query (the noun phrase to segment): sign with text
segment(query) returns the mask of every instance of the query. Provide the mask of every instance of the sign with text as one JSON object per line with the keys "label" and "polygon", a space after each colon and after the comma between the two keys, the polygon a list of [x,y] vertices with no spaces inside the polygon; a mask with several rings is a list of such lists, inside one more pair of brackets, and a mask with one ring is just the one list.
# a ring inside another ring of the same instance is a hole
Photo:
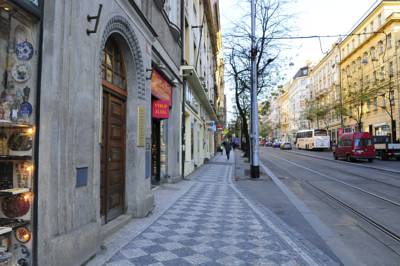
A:
{"label": "sign with text", "polygon": [[172,88],[168,81],[164,79],[162,75],[157,71],[154,69],[152,70],[151,83],[151,94],[159,100],[162,100],[167,102],[169,106],[172,105]]}
{"label": "sign with text", "polygon": [[152,103],[152,116],[153,118],[164,119],[168,119],[169,117],[169,103],[168,101],[160,100],[153,100]]}

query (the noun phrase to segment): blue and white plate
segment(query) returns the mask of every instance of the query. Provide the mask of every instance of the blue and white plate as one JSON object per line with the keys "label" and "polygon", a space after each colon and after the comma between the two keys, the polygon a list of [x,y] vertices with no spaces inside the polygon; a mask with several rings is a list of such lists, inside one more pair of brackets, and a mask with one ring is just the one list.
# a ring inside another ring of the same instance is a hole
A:
{"label": "blue and white plate", "polygon": [[29,117],[32,113],[33,109],[31,104],[28,102],[24,102],[20,104],[20,108],[19,113],[21,117]]}
{"label": "blue and white plate", "polygon": [[18,63],[20,64],[15,64],[11,71],[12,76],[15,81],[21,83],[25,82],[30,79],[31,74],[31,70],[30,66],[26,63]]}
{"label": "blue and white plate", "polygon": [[31,59],[33,55],[34,51],[33,46],[30,42],[26,41],[24,41],[19,43],[18,43],[15,48],[15,52],[18,59],[20,60],[27,61]]}

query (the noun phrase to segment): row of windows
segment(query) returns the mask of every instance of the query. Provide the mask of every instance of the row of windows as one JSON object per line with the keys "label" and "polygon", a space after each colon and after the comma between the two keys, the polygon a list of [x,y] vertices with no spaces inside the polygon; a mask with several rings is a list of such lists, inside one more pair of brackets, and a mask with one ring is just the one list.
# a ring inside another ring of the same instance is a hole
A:
{"label": "row of windows", "polygon": [[[394,76],[395,72],[395,69],[393,61],[391,61],[386,64],[387,65],[376,66],[373,65],[374,69],[375,70],[371,73],[372,75],[372,81],[385,80],[386,78],[390,78]],[[356,64],[353,62],[351,66],[349,65],[344,69],[342,75],[347,78],[347,82],[348,82],[352,81],[348,79],[363,79],[364,85],[368,85],[371,80],[370,79],[370,75],[366,74],[364,69],[360,72],[355,73],[356,71]],[[363,74],[363,76],[360,75]]]}
{"label": "row of windows", "polygon": [[[348,55],[352,51],[358,47],[364,41],[368,38],[375,32],[376,32],[378,28],[382,25],[382,16],[380,13],[375,19],[370,22],[369,27],[367,26],[363,28],[362,34],[356,36],[352,39],[351,43],[347,44],[346,49],[342,47],[342,51],[343,55]],[[387,37],[388,48],[392,47],[391,46],[391,37],[390,33]]]}

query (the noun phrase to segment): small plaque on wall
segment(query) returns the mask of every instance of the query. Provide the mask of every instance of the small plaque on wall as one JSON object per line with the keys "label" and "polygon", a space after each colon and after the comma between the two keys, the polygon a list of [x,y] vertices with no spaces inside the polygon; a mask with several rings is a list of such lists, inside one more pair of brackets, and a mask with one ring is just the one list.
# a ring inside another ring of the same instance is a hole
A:
{"label": "small plaque on wall", "polygon": [[88,174],[88,167],[82,167],[80,168],[76,168],[76,187],[82,187],[87,186]]}
{"label": "small plaque on wall", "polygon": [[143,106],[138,106],[137,117],[137,146],[140,147],[145,147],[145,107]]}

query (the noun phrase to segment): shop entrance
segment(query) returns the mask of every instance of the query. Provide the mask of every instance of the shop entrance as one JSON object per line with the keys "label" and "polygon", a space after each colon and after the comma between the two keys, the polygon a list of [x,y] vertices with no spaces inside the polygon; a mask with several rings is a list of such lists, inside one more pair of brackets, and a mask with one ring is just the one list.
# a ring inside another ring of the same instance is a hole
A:
{"label": "shop entrance", "polygon": [[112,37],[107,42],[104,51],[104,58],[102,66],[103,72],[103,81],[102,128],[101,165],[100,200],[101,214],[104,224],[114,219],[124,213],[125,205],[125,159],[126,147],[125,143],[126,129],[126,100],[127,96],[126,83],[126,76],[124,62],[122,55],[116,42]]}

